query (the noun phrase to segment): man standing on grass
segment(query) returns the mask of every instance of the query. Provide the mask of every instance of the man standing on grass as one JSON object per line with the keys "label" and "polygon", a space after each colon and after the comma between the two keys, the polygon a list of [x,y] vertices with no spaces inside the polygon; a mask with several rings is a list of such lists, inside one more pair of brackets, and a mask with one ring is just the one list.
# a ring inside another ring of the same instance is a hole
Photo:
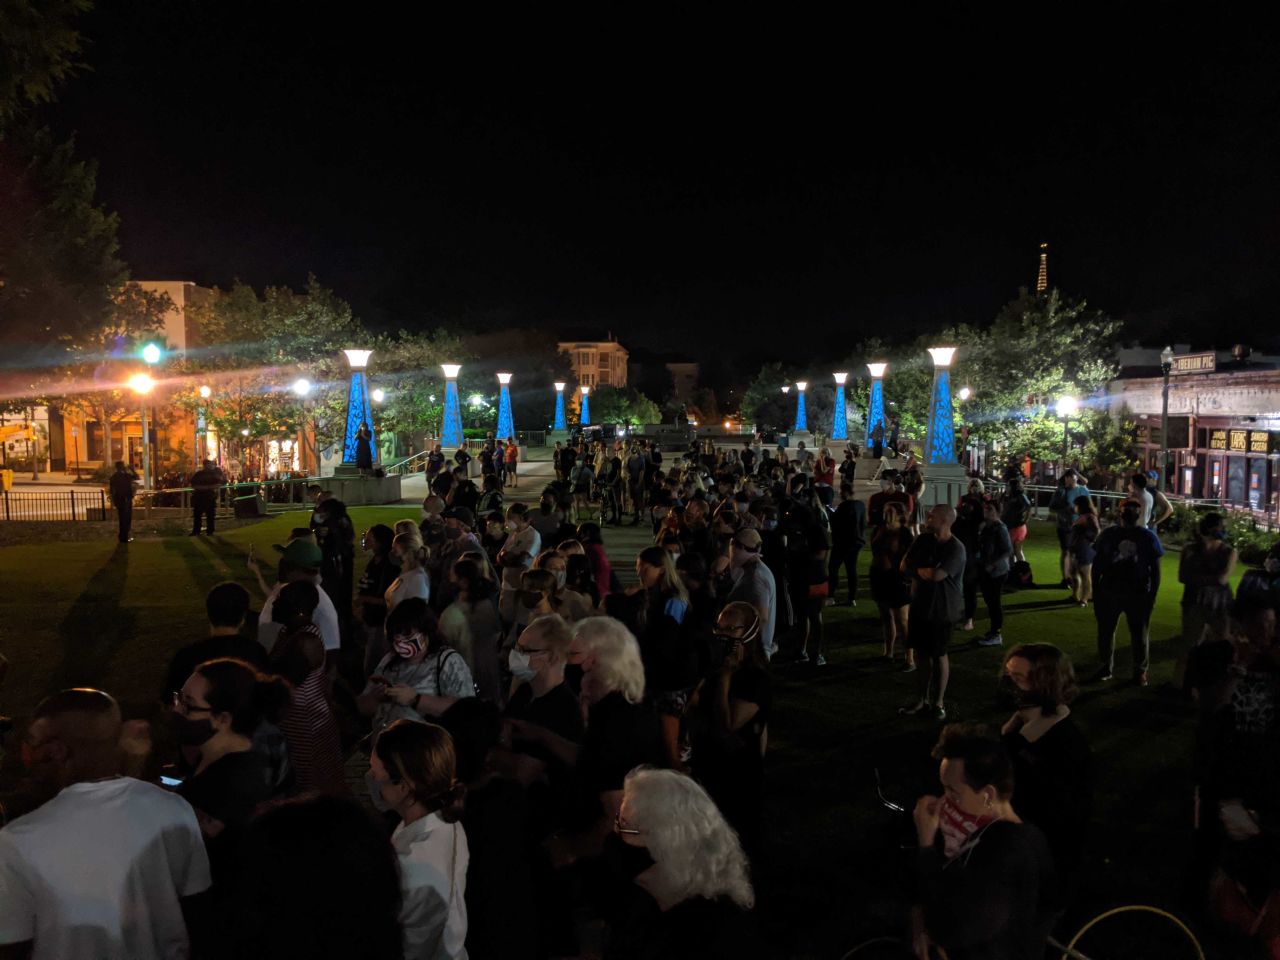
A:
{"label": "man standing on grass", "polygon": [[928,714],[939,720],[946,718],[944,699],[949,677],[948,647],[954,627],[963,610],[962,578],[966,562],[966,549],[952,533],[957,511],[948,504],[936,504],[928,513],[924,532],[911,544],[901,568],[912,580],[909,614],[909,645],[916,653],[920,691],[919,699],[913,706],[900,708],[900,713],[906,715]]}
{"label": "man standing on grass", "polygon": [[1066,564],[1069,553],[1067,545],[1071,530],[1077,516],[1075,504],[1079,498],[1091,496],[1089,489],[1074,469],[1066,469],[1063,474],[1062,479],[1049,505],[1050,510],[1055,511],[1057,524],[1057,534],[1060,546],[1060,570],[1062,574],[1062,586],[1070,586],[1066,570]]}
{"label": "man standing on grass", "polygon": [[109,481],[109,493],[112,504],[117,513],[118,523],[118,542],[125,543],[132,541],[131,533],[132,513],[136,478],[132,471],[126,467],[123,461],[115,461],[115,471]]}
{"label": "man standing on grass", "polygon": [[1141,686],[1147,686],[1149,663],[1149,625],[1154,604],[1160,585],[1160,562],[1164,552],[1158,537],[1140,524],[1144,504],[1134,500],[1126,500],[1121,507],[1121,523],[1101,532],[1094,544],[1096,554],[1092,568],[1094,610],[1098,628],[1098,651],[1101,664],[1093,678],[1096,682],[1109,680],[1113,677],[1115,636],[1119,618],[1123,614],[1129,627],[1133,660],[1132,666],[1134,682]]}

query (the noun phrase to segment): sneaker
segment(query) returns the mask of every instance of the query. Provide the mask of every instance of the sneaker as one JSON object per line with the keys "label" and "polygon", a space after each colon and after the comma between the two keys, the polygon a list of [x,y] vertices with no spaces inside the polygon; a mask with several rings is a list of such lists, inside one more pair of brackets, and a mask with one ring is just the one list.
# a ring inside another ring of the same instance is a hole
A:
{"label": "sneaker", "polygon": [[927,712],[932,712],[934,709],[932,705],[920,699],[914,706],[899,708],[898,713],[905,716],[912,716],[921,715]]}
{"label": "sneaker", "polygon": [[807,653],[802,651],[795,658],[794,662],[800,664],[808,664],[810,659]]}
{"label": "sneaker", "polygon": [[984,636],[976,641],[978,646],[989,647],[1003,646],[1003,639],[1001,633],[994,633]]}
{"label": "sneaker", "polygon": [[1091,678],[1091,682],[1105,682],[1113,679],[1113,673],[1110,669],[1104,668],[1100,668]]}
{"label": "sneaker", "polygon": [[974,624],[972,618],[963,622],[958,628],[962,631],[970,631],[974,629]]}
{"label": "sneaker", "polygon": [[945,720],[947,715],[944,707],[940,706],[936,706],[934,709],[934,719],[940,721]]}
{"label": "sneaker", "polygon": [[902,667],[901,672],[907,674],[915,672],[917,669],[917,665],[913,662],[908,662]]}
{"label": "sneaker", "polygon": [[819,667],[824,667],[827,663],[824,655],[818,654],[814,661],[814,666]]}
{"label": "sneaker", "polygon": [[1137,686],[1144,687],[1149,686],[1149,680],[1147,671],[1138,671],[1134,677],[1134,682]]}
{"label": "sneaker", "polygon": [[827,597],[824,602],[824,607],[831,607],[836,605],[838,603],[834,597]]}

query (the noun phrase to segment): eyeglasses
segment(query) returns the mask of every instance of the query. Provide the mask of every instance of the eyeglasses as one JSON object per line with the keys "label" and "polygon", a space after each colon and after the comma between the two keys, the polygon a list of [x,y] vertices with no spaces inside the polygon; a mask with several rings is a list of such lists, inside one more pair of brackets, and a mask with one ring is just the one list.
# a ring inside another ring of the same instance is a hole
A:
{"label": "eyeglasses", "polygon": [[615,817],[613,826],[616,833],[620,835],[631,836],[637,836],[641,834],[642,830],[624,826],[619,812]]}
{"label": "eyeglasses", "polygon": [[530,656],[537,653],[547,652],[547,648],[530,648],[518,642],[517,641],[515,648],[521,653]]}
{"label": "eyeglasses", "polygon": [[173,707],[182,713],[187,714],[201,712],[212,712],[212,707],[198,705],[184,699],[180,691],[173,692]]}

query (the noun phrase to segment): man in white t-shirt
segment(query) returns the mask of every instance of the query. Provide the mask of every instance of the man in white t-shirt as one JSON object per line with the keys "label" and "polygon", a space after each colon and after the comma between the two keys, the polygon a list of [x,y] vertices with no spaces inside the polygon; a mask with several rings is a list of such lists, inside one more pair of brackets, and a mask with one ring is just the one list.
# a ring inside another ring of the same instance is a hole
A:
{"label": "man in white t-shirt", "polygon": [[268,594],[259,615],[258,628],[258,640],[269,653],[273,647],[280,631],[280,625],[271,621],[275,599],[286,583],[299,580],[309,580],[317,586],[319,594],[319,604],[313,614],[313,621],[320,631],[326,653],[337,651],[341,644],[339,617],[333,602],[321,585],[320,571],[322,556],[320,546],[307,539],[293,539],[282,551],[282,569],[284,579],[275,585]]}
{"label": "man in white t-shirt", "polygon": [[1149,526],[1154,505],[1154,496],[1148,488],[1148,477],[1142,473],[1135,473],[1130,477],[1129,490],[1130,497],[1141,505],[1141,513],[1139,521],[1139,526],[1145,527]]}
{"label": "man in white t-shirt", "polygon": [[516,608],[516,598],[520,589],[522,573],[532,568],[533,562],[541,548],[541,537],[537,530],[530,525],[526,506],[522,503],[514,503],[508,509],[506,515],[508,536],[497,558],[498,565],[502,570],[502,585],[499,600],[500,614],[509,625],[515,618]]}
{"label": "man in white t-shirt", "polygon": [[28,733],[25,752],[36,775],[55,779],[62,789],[52,800],[0,830],[0,946],[37,960],[138,960],[184,958],[191,952],[183,905],[210,887],[209,861],[193,808],[181,797],[150,784],[121,775],[121,714],[113,698],[97,690],[77,689],[60,692],[41,703]]}

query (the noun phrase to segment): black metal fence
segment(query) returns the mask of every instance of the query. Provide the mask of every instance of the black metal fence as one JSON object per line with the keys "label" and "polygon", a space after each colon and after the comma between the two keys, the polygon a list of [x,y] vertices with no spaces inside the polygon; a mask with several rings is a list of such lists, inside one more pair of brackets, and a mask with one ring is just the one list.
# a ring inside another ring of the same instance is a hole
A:
{"label": "black metal fence", "polygon": [[110,518],[111,509],[104,490],[98,489],[79,491],[56,491],[46,492],[4,491],[0,505],[0,519],[7,521],[103,521]]}

